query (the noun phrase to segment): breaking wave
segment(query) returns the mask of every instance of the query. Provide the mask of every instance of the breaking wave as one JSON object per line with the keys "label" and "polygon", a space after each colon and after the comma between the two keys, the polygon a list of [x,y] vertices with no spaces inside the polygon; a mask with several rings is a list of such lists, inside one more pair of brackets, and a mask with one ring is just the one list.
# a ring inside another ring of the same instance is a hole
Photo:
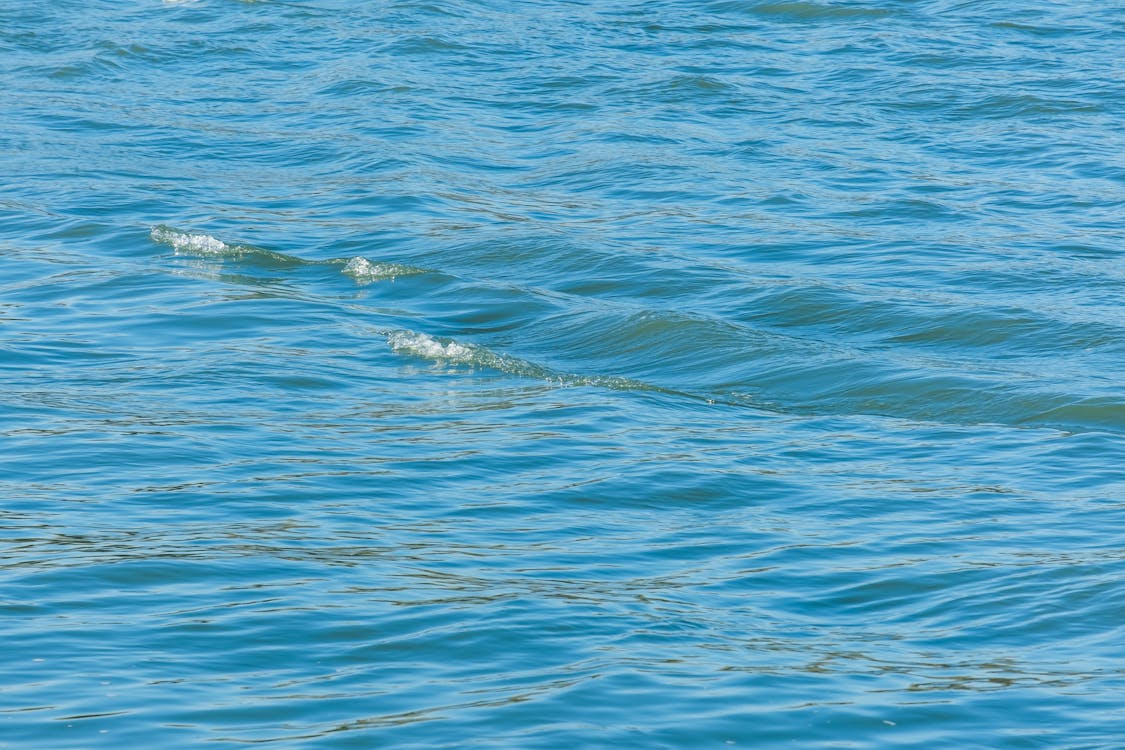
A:
{"label": "breaking wave", "polygon": [[[350,277],[357,283],[363,285],[383,280],[392,280],[397,277],[425,273],[426,270],[407,265],[394,263],[373,262],[361,256],[356,256],[346,261],[341,272]],[[339,261],[329,261],[334,263]]]}
{"label": "breaking wave", "polygon": [[[473,370],[486,369],[522,377],[537,379],[563,386],[588,386],[620,391],[644,391],[673,395],[710,403],[718,401],[701,395],[662,387],[631,378],[607,375],[584,375],[557,370],[509,355],[497,353],[483,346],[463,343],[450,339],[440,339],[427,334],[408,330],[395,330],[385,334],[388,345],[397,354],[429,360],[437,364],[465,366]],[[739,403],[745,407],[753,404]]]}
{"label": "breaking wave", "polygon": [[230,244],[206,233],[185,231],[165,225],[157,225],[150,230],[150,240],[171,247],[176,255],[198,257],[210,259],[247,261],[259,265],[282,268],[313,266],[342,266],[341,273],[350,277],[358,284],[364,285],[383,280],[392,280],[396,277],[426,273],[427,270],[403,264],[375,262],[361,256],[320,260],[311,260],[247,244]]}
{"label": "breaking wave", "polygon": [[239,249],[231,246],[207,234],[183,232],[163,225],[151,228],[150,237],[154,242],[170,246],[176,254],[203,256],[231,257],[240,253]]}

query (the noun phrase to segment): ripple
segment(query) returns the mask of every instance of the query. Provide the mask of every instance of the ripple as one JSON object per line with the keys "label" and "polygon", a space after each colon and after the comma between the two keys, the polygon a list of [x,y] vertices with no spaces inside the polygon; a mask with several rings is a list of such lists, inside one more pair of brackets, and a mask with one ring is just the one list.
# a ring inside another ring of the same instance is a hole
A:
{"label": "ripple", "polygon": [[19,747],[191,747],[269,742],[302,747],[526,747],[1093,748],[1120,745],[1125,399],[1125,268],[1122,251],[1121,11],[1112,4],[835,0],[596,3],[490,1],[79,3],[8,3],[1,12],[4,177],[0,184],[0,492],[3,742]]}

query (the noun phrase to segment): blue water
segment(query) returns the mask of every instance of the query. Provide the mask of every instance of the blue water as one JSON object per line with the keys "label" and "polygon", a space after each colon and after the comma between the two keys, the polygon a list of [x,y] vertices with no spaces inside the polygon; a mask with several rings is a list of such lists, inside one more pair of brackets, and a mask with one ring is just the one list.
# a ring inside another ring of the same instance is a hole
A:
{"label": "blue water", "polygon": [[1125,746],[1125,8],[1120,2],[897,0],[416,1],[2,0],[0,25],[0,748],[400,748],[1111,748]]}

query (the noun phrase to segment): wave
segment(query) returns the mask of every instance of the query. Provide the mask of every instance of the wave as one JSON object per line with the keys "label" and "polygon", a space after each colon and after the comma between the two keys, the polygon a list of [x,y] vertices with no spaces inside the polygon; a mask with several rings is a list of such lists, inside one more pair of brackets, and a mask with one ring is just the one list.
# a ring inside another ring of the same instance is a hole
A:
{"label": "wave", "polygon": [[[1059,310],[968,308],[957,300],[873,302],[859,290],[830,292],[800,284],[765,290],[726,315],[713,316],[648,306],[618,305],[604,299],[591,307],[579,296],[563,294],[572,307],[537,306],[538,291],[524,286],[509,288],[492,280],[474,280],[391,262],[374,261],[362,256],[310,260],[162,225],[152,228],[151,240],[172,247],[175,253],[287,271],[311,266],[347,276],[359,286],[416,274],[433,274],[426,283],[394,292],[397,299],[410,300],[406,309],[380,310],[389,325],[376,329],[394,353],[458,367],[488,370],[570,386],[595,386],[621,391],[645,391],[781,414],[861,414],[926,422],[1052,427],[1070,430],[1119,429],[1122,400],[1102,393],[1097,377],[1061,379],[1048,371],[1036,377],[1027,369],[1040,355],[1043,340],[1067,344],[1094,372],[1116,352],[1120,340],[1117,326],[1059,319]],[[482,345],[399,328],[408,319],[469,336],[519,329],[511,354],[497,352]],[[993,352],[1000,346],[1008,357],[1004,368],[965,356],[968,350]]]}
{"label": "wave", "polygon": [[183,232],[163,225],[151,228],[150,237],[154,242],[171,246],[177,254],[229,257],[235,248],[207,234]]}
{"label": "wave", "polygon": [[374,262],[362,256],[321,260],[311,260],[246,244],[230,244],[205,233],[184,231],[165,225],[157,225],[150,230],[150,240],[171,247],[176,255],[199,257],[211,259],[248,261],[257,265],[274,268],[308,267],[315,266],[342,266],[340,272],[362,285],[382,280],[392,280],[396,277],[429,273],[426,269],[395,263]]}
{"label": "wave", "polygon": [[213,259],[224,259],[246,261],[267,267],[282,268],[308,265],[312,262],[297,257],[246,244],[230,244],[208,234],[184,231],[165,225],[157,225],[150,230],[150,240],[171,247],[175,254]]}
{"label": "wave", "polygon": [[708,7],[712,12],[749,14],[794,22],[825,20],[832,21],[878,19],[893,15],[896,12],[888,8],[867,6],[852,4],[831,4],[798,0],[750,4],[740,0],[732,2],[721,2],[713,3]]}
{"label": "wave", "polygon": [[[399,276],[406,276],[427,273],[427,271],[413,266],[395,263],[373,262],[363,256],[356,256],[346,261],[341,273],[349,276],[360,285],[367,284],[382,280],[392,280]],[[326,262],[334,264],[339,263],[339,259]]]}
{"label": "wave", "polygon": [[644,391],[673,395],[711,403],[716,400],[696,394],[665,388],[628,377],[600,375],[584,375],[557,370],[509,355],[497,353],[481,345],[463,343],[447,338],[442,339],[411,330],[401,329],[385,333],[386,339],[392,351],[398,354],[429,360],[435,363],[466,366],[472,369],[490,369],[517,376],[538,379],[564,386],[594,386],[619,391]]}
{"label": "wave", "polygon": [[562,374],[519,358],[497,353],[480,345],[461,343],[451,339],[439,339],[424,333],[407,330],[396,330],[386,333],[387,342],[393,352],[442,363],[498,370],[506,373],[560,381],[566,377]]}

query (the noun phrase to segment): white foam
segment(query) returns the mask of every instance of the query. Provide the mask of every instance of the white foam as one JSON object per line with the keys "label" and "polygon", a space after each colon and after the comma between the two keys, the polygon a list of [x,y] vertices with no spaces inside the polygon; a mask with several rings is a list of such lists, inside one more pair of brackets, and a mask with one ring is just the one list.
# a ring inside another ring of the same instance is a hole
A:
{"label": "white foam", "polygon": [[643,390],[660,390],[639,381],[617,376],[588,376],[567,374],[511,356],[496,353],[482,346],[461,344],[452,340],[445,343],[427,334],[406,330],[399,330],[385,334],[389,345],[395,353],[428,359],[440,363],[466,365],[476,368],[492,369],[513,375],[538,379],[564,386],[592,386],[624,391]]}
{"label": "white foam", "polygon": [[156,242],[170,245],[177,254],[208,255],[228,255],[231,249],[229,245],[213,237],[202,233],[194,234],[182,232],[163,226],[156,226],[150,232],[151,239]]}
{"label": "white foam", "polygon": [[396,276],[406,272],[405,268],[396,264],[374,263],[363,257],[357,256],[350,259],[341,271],[345,275],[351,276],[357,283],[364,284],[386,279],[392,279]]}
{"label": "white foam", "polygon": [[413,355],[435,360],[463,363],[473,362],[476,352],[473,348],[452,341],[444,343],[426,334],[409,331],[397,331],[387,334],[387,340],[392,350],[397,353]]}

